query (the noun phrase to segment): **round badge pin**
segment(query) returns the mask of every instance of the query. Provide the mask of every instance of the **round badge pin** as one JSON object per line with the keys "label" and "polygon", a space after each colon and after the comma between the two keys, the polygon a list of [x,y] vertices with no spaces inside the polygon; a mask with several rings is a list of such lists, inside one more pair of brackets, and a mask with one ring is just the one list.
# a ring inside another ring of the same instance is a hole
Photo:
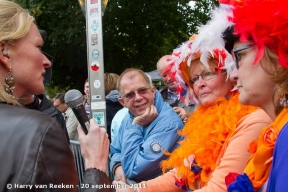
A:
{"label": "round badge pin", "polygon": [[161,144],[158,142],[153,142],[150,144],[150,148],[153,153],[157,154],[161,152],[162,148]]}

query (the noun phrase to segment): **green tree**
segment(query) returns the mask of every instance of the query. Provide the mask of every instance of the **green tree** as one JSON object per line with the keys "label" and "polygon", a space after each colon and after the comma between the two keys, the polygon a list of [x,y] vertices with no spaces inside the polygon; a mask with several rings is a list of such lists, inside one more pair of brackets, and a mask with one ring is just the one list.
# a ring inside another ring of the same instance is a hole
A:
{"label": "green tree", "polygon": [[[103,19],[103,32],[104,54],[105,72],[112,72],[120,74],[125,69],[131,67],[139,68],[145,71],[155,70],[157,61],[162,55],[171,53],[179,44],[187,40],[191,34],[196,32],[196,26],[201,23],[206,23],[210,16],[210,11],[213,6],[217,4],[217,0],[198,0],[193,8],[188,5],[189,0],[110,0],[107,5]],[[14,0],[30,11],[35,18],[39,27],[47,31],[48,37],[42,50],[54,56],[53,75],[51,87],[60,90],[67,90],[71,88],[82,90],[84,82],[87,77],[87,63],[85,19],[83,15],[77,0]]]}
{"label": "green tree", "polygon": [[85,79],[88,77],[87,68],[86,33],[85,28],[86,22],[82,12],[77,1],[55,0],[56,1],[46,0],[17,0],[22,6],[29,10],[31,14],[35,17],[38,27],[47,31],[48,36],[44,46],[43,50],[54,57],[52,83],[50,87],[58,87],[54,89],[65,91],[73,88],[83,90]]}
{"label": "green tree", "polygon": [[[171,53],[179,44],[187,40],[192,33],[196,32],[195,24],[192,24],[192,21],[202,21],[204,24],[209,18],[209,13],[213,4],[218,1],[197,1],[194,8],[188,5],[189,0],[184,0],[176,1],[168,0],[164,1],[142,0],[133,1],[129,0],[119,0],[115,1],[109,1],[105,13],[103,20],[105,65],[105,69],[109,71],[113,70],[118,73],[121,73],[125,68],[132,67],[140,68],[145,71],[155,70],[157,60],[163,55]],[[196,10],[204,4],[202,12]]]}
{"label": "green tree", "polygon": [[[170,53],[176,45],[188,38],[187,25],[183,20],[183,16],[179,9],[182,8],[178,5],[178,1],[168,1],[138,0],[136,1],[126,0],[109,1],[103,19],[105,66],[105,69],[110,71],[115,69],[117,65],[116,72],[121,73],[125,68],[132,67],[140,68],[145,71],[155,69],[155,65],[157,61],[162,55]],[[183,5],[187,4],[188,0]]]}

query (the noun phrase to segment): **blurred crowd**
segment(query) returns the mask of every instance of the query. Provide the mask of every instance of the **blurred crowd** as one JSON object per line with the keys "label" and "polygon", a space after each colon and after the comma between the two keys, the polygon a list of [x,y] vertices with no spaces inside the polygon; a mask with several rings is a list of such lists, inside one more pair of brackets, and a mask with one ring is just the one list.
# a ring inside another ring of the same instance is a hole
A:
{"label": "blurred crowd", "polygon": [[[0,160],[2,167],[0,177],[0,191],[79,191],[116,191],[139,192],[152,191],[167,192],[171,191],[218,192],[252,192],[257,191],[280,192],[288,190],[288,149],[285,141],[288,136],[288,47],[286,33],[288,29],[288,2],[280,0],[242,0],[220,1],[219,7],[215,7],[212,12],[212,18],[204,25],[198,25],[198,34],[193,34],[189,39],[154,62],[165,86],[157,90],[148,74],[137,68],[128,68],[120,74],[104,73],[105,97],[105,127],[101,126],[91,107],[95,101],[91,95],[93,87],[89,86],[89,78],[84,83],[83,96],[79,105],[89,119],[87,135],[74,108],[65,101],[65,93],[59,93],[50,101],[44,94],[44,84],[51,69],[53,58],[41,50],[47,35],[45,31],[38,29],[35,19],[22,7],[10,0],[0,0],[0,138]],[[76,169],[74,158],[69,145],[71,141],[79,143],[84,163],[83,170]],[[38,185],[49,186],[71,186],[70,187],[38,189]],[[79,188],[79,171],[83,176],[83,180]],[[91,186],[107,186],[96,189]]]}

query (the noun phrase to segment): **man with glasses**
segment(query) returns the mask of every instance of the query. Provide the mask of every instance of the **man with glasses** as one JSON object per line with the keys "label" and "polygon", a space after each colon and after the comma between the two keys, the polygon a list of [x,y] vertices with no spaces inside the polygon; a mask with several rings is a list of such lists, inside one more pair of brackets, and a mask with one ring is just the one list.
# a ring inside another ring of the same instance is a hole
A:
{"label": "man with glasses", "polygon": [[176,82],[171,78],[171,74],[168,70],[167,72],[166,70],[169,64],[170,55],[163,55],[165,56],[161,57],[157,63],[157,68],[158,72],[162,78],[163,82],[164,82],[165,86],[164,88],[160,90],[160,92],[165,102],[169,103],[170,105],[179,116],[184,123],[188,120],[187,119],[191,114],[194,110],[195,106],[193,103],[187,106],[179,100],[180,96],[178,92],[177,93],[178,86],[177,82]]}
{"label": "man with glasses", "polygon": [[173,110],[168,103],[164,102],[161,95],[151,83],[150,79],[143,71],[136,69],[126,69],[120,76],[117,84],[118,90],[121,95],[119,102],[125,107],[129,109],[129,113],[123,119],[117,136],[112,142],[110,146],[110,155],[111,159],[110,168],[114,175],[116,180],[121,180],[126,182],[126,178],[139,182],[146,180],[152,179],[162,174],[160,162],[168,157],[162,153],[166,151],[172,152],[178,145],[177,143],[182,139],[176,132],[184,127],[180,118]]}
{"label": "man with glasses", "polygon": [[62,113],[66,124],[68,135],[70,140],[74,140],[78,141],[78,133],[77,131],[78,121],[75,115],[70,107],[66,104],[64,99],[65,93],[59,93],[54,97],[53,101],[53,105]]}

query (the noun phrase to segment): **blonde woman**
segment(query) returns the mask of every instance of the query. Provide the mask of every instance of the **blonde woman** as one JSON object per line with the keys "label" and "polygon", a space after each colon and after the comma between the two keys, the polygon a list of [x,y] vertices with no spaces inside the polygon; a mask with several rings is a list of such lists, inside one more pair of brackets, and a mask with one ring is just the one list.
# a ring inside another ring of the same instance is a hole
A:
{"label": "blonde woman", "polygon": [[[39,191],[36,187],[42,186],[50,191],[65,191],[74,192],[78,191],[79,180],[77,174],[73,156],[59,123],[41,112],[35,110],[27,109],[22,104],[28,100],[35,99],[32,95],[38,95],[44,92],[43,79],[44,81],[45,68],[49,68],[51,64],[47,57],[40,51],[43,44],[43,40],[36,25],[33,17],[25,10],[15,3],[7,0],[0,0],[0,115],[0,149],[0,161],[1,165],[0,182],[0,191],[16,191],[26,186],[26,190],[35,191]],[[84,135],[83,131],[79,128],[81,147],[85,160],[87,170],[84,176],[86,182],[110,183],[105,174],[109,143],[105,130],[99,128],[95,121],[91,121],[91,126],[88,135]],[[98,148],[105,148],[107,151],[100,152]],[[94,151],[93,155],[90,151]],[[63,184],[65,188],[61,187]]]}

